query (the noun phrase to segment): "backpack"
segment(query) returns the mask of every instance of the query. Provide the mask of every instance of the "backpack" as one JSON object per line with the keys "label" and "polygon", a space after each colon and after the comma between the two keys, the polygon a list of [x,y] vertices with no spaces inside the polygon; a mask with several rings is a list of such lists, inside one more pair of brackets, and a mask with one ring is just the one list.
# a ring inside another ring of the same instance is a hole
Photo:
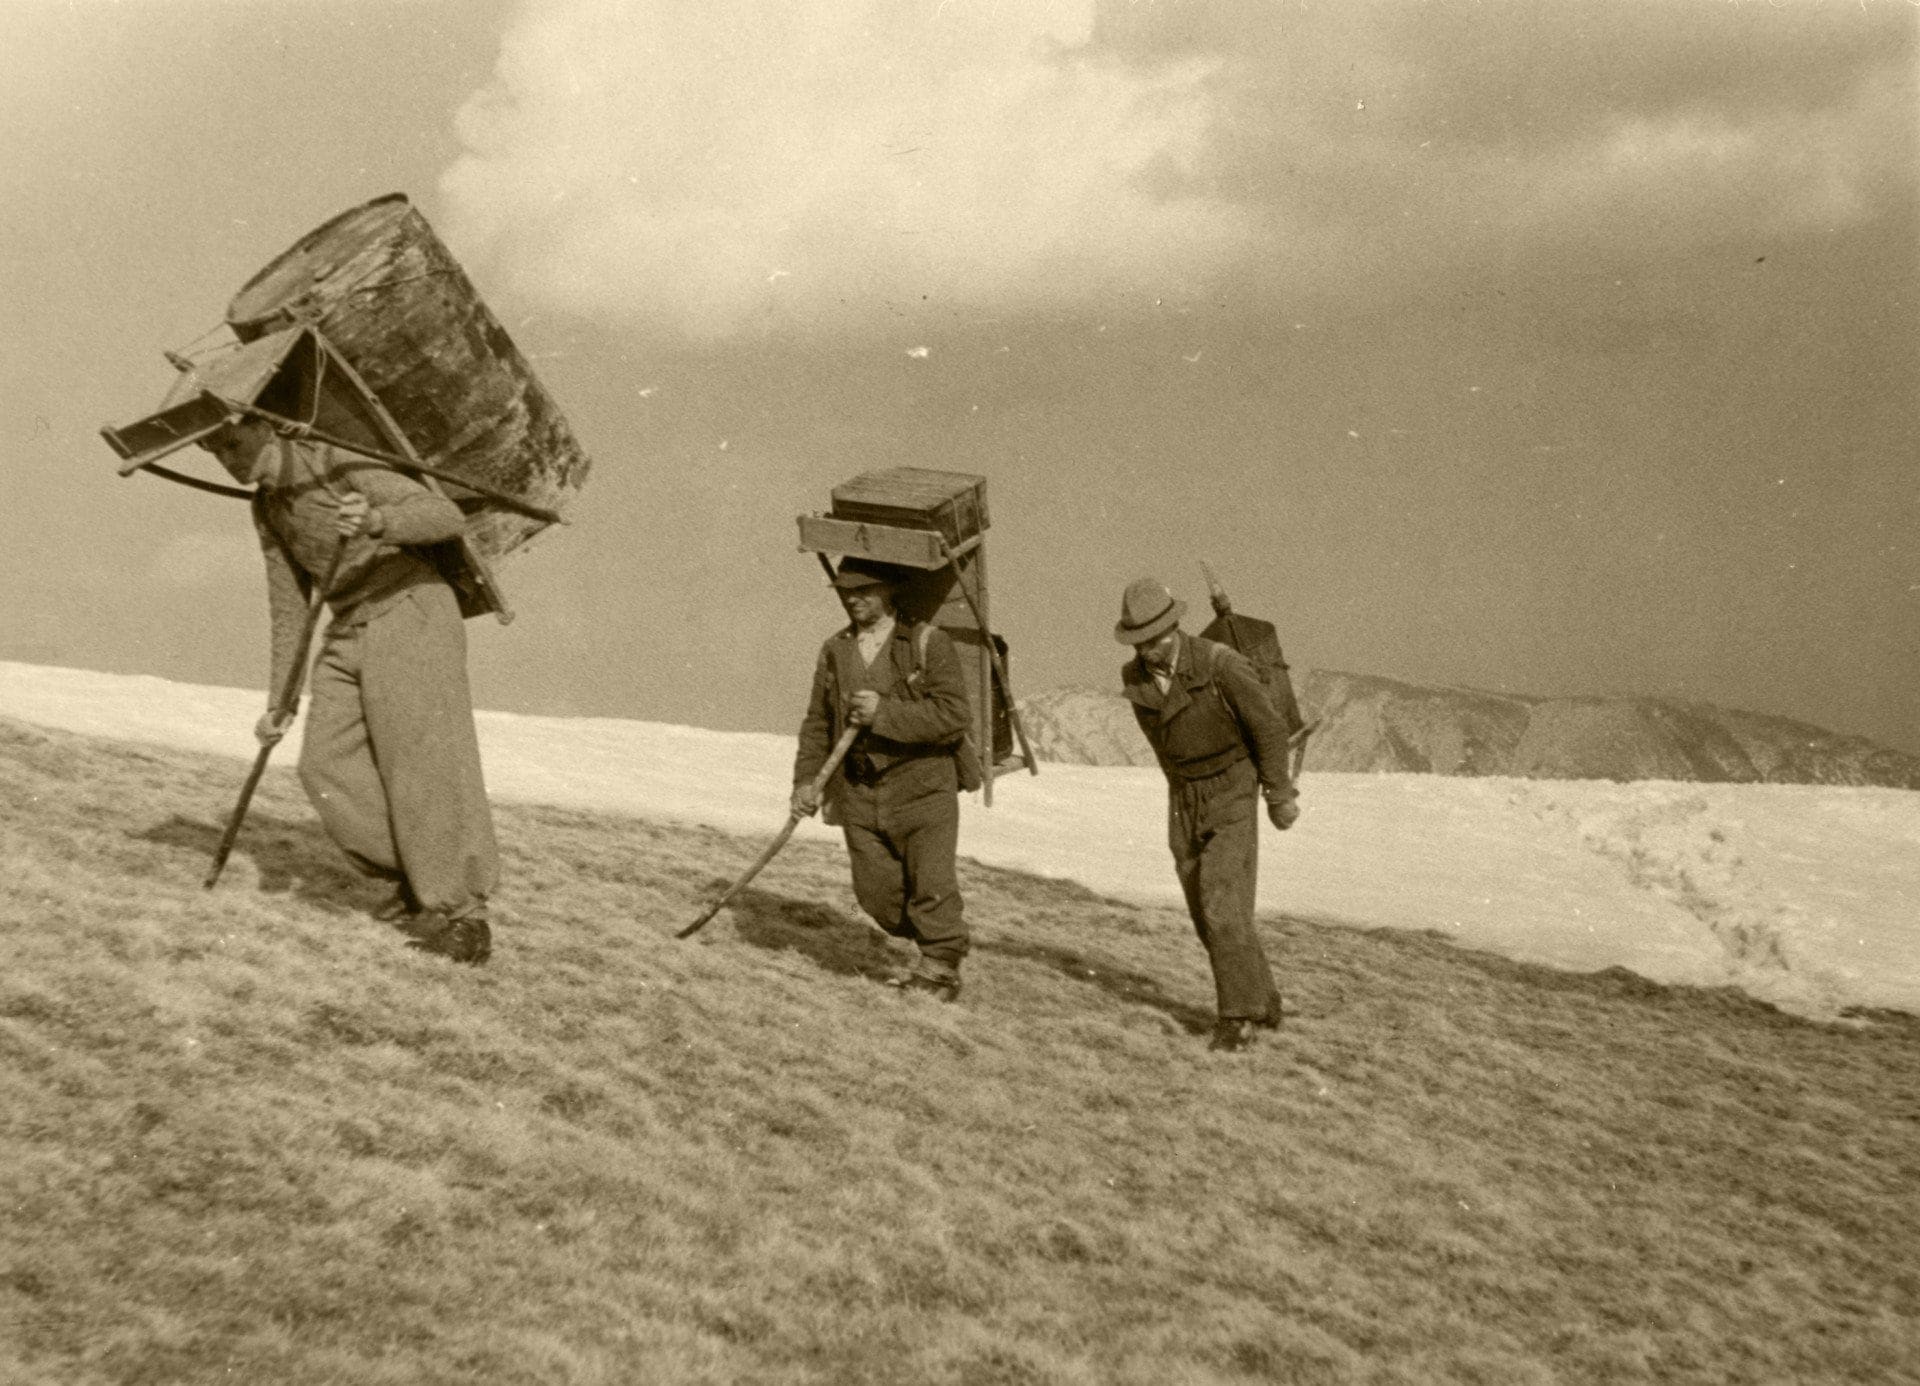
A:
{"label": "backpack", "polygon": [[[962,732],[952,751],[955,762],[959,789],[965,792],[975,792],[984,785],[984,771],[974,740],[971,727]],[[929,621],[918,624],[913,637],[914,657],[914,674],[923,676],[926,665],[926,650],[933,624]]]}
{"label": "backpack", "polygon": [[[1289,671],[1276,640],[1269,639],[1252,654],[1242,653],[1267,691],[1288,734],[1288,773],[1297,780],[1304,757],[1306,739],[1318,726],[1320,722],[1306,723],[1293,691]],[[1239,729],[1244,745],[1248,742],[1245,726],[1220,687],[1217,678],[1220,654],[1210,655],[1206,671],[1210,687],[1221,706]],[[1212,641],[1221,653],[1235,647],[1220,641]]]}

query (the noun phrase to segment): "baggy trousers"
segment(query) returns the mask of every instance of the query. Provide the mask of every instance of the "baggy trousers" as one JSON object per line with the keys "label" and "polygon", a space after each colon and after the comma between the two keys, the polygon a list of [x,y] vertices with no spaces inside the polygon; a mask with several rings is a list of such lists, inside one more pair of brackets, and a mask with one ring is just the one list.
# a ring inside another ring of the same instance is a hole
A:
{"label": "baggy trousers", "polygon": [[497,849],[482,774],[467,674],[465,635],[453,591],[440,581],[413,587],[364,623],[330,628],[313,671],[311,701],[298,773],[329,835],[362,874],[403,885],[420,908],[458,917],[482,915],[498,874]]}
{"label": "baggy trousers", "polygon": [[960,811],[956,791],[924,793],[903,803],[893,803],[881,786],[845,786],[840,801],[842,824],[851,863],[853,887],[860,906],[889,934],[914,940],[925,960],[957,969],[970,944],[955,870]]}
{"label": "baggy trousers", "polygon": [[1251,761],[1243,761],[1218,774],[1199,781],[1170,780],[1169,842],[1192,922],[1210,960],[1216,986],[1218,1016],[1223,1019],[1258,1019],[1279,1016],[1280,997],[1253,920],[1257,875],[1258,821],[1258,780]]}

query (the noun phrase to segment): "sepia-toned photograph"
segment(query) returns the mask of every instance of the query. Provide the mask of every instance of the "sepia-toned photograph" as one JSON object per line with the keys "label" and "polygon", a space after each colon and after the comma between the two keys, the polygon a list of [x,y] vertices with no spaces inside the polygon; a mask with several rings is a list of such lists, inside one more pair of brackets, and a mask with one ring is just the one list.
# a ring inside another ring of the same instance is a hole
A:
{"label": "sepia-toned photograph", "polygon": [[1093,1386],[1920,1383],[1920,5],[1908,0],[0,0],[0,1380],[24,1385]]}

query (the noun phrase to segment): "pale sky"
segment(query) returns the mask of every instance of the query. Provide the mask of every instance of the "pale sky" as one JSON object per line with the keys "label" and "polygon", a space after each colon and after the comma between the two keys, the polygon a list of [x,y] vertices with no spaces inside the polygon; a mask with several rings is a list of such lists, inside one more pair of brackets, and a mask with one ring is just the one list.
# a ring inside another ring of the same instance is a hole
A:
{"label": "pale sky", "polygon": [[1526,693],[1664,694],[1787,715],[1920,752],[1920,528],[1916,9],[1901,0],[1222,3],[771,3],[10,0],[1,6],[0,451],[0,658],[257,685],[266,664],[261,569],[242,507],[143,476],[121,481],[97,429],[151,409],[173,376],[160,355],[215,327],[232,292],[306,230],[371,196],[406,191],[461,259],[596,459],[575,520],[501,567],[518,621],[470,623],[477,699],[488,708],[791,731],[816,648],[839,615],[793,525],[856,471],[914,464],[989,476],[991,596],[1019,689],[1116,684],[1119,591],[1147,571],[1203,609],[1199,560],[1214,564],[1244,610],[1276,622],[1295,664]]}

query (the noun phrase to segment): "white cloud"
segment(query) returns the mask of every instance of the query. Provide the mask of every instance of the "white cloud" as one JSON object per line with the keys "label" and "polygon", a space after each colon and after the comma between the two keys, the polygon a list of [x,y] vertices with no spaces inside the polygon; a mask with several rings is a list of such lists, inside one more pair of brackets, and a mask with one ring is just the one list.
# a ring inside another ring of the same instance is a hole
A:
{"label": "white cloud", "polygon": [[1248,245],[1250,218],[1226,201],[1168,192],[1197,157],[1212,113],[1205,86],[1215,60],[1133,66],[1090,49],[1092,3],[851,5],[844,0],[807,0],[776,7],[745,0],[691,6],[662,1],[550,0],[525,7],[506,40],[494,83],[459,114],[466,154],[444,175],[448,235],[465,258],[529,297],[593,317],[656,322],[701,337],[761,328],[859,321],[905,307],[969,311],[1016,303],[1071,303],[1153,282],[1201,280]]}
{"label": "white cloud", "polygon": [[1581,240],[1620,227],[1709,239],[1728,235],[1777,236],[1850,227],[1870,215],[1888,188],[1908,183],[1912,174],[1901,166],[1912,147],[1910,89],[1893,73],[1871,75],[1843,102],[1811,112],[1790,108],[1735,118],[1710,112],[1677,112],[1658,118],[1626,118],[1551,162],[1542,156],[1531,177],[1531,195],[1515,216],[1542,223]]}
{"label": "white cloud", "polygon": [[[1822,232],[1872,216],[1912,182],[1912,74],[1843,42],[1826,53],[1817,83],[1777,92],[1760,79],[1796,30],[1737,31],[1681,26],[1693,52],[1724,56],[1725,73],[1759,75],[1677,100],[1652,14],[1619,19],[1585,53],[1605,82],[1554,56],[1553,38],[1581,32],[1574,16],[1489,58],[1479,44],[1406,29],[1406,12],[1114,4],[1095,23],[1095,0],[798,0],[774,7],[757,0],[527,0],[505,41],[495,80],[458,118],[467,153],[443,176],[448,236],[465,260],[514,293],[588,317],[704,337],[822,326],[896,328],[904,317],[1082,310],[1113,314],[1222,287],[1280,309],[1302,292],[1376,298],[1446,294],[1461,274],[1681,247],[1727,237]],[[1517,86],[1528,117],[1506,122]],[[1567,100],[1546,100],[1544,68]]]}

